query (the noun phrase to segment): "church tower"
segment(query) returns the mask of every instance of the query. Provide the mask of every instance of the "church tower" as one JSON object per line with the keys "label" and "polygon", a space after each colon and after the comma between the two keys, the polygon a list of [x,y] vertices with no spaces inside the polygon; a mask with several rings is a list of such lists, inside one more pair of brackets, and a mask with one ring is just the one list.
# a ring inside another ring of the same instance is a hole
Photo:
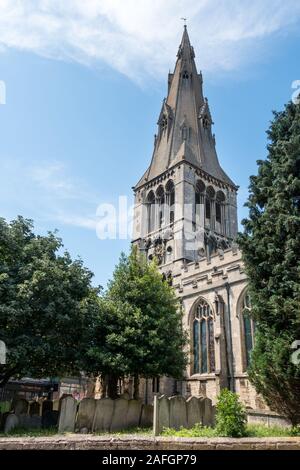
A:
{"label": "church tower", "polygon": [[143,250],[150,261],[155,255],[162,268],[179,263],[197,262],[204,258],[210,258],[213,254],[230,247],[237,233],[237,216],[236,199],[237,187],[222,169],[219,163],[216,151],[215,138],[212,132],[213,123],[207,99],[203,95],[203,85],[202,74],[197,72],[194,50],[190,43],[186,26],[184,26],[183,36],[178,52],[174,72],[168,75],[168,96],[163,101],[158,120],[158,129],[155,137],[153,154],[149,167],[134,188],[135,198],[135,207],[133,233],[133,242]]}
{"label": "church tower", "polygon": [[168,377],[143,382],[142,395],[150,404],[154,393],[159,392],[168,396],[179,393],[185,396],[197,395],[210,398],[215,402],[220,389],[227,387],[238,393],[245,405],[257,410],[265,407],[248,379],[247,370],[254,341],[254,325],[251,319],[251,304],[247,289],[247,279],[240,250],[234,242],[237,232],[237,187],[220,166],[217,155],[215,140],[212,130],[213,123],[207,99],[203,95],[202,74],[197,72],[194,51],[185,25],[174,71],[168,78],[168,96],[163,101],[158,120],[158,130],[155,138],[153,154],[149,167],[134,188],[135,198],[135,208],[133,226],[133,242],[146,254],[148,261],[156,256],[162,275],[172,284],[174,291],[180,302],[183,315],[182,326],[188,334],[189,342],[187,349],[189,361],[182,380],[178,381]]}

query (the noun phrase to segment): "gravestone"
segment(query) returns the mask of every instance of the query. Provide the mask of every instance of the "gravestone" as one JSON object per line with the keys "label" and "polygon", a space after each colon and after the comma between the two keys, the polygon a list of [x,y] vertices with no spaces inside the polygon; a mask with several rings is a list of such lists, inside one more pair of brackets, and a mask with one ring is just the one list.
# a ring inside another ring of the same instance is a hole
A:
{"label": "gravestone", "polygon": [[[62,410],[61,409],[62,400],[67,397],[71,397],[74,398],[72,394],[68,394],[64,393],[59,399],[59,406],[58,411]],[[76,403],[78,404],[77,400]]]}
{"label": "gravestone", "polygon": [[29,405],[27,400],[21,398],[17,398],[13,406],[15,414],[18,415],[20,415],[27,414]]}
{"label": "gravestone", "polygon": [[128,401],[127,422],[127,426],[125,426],[129,428],[132,427],[138,427],[139,425],[142,407],[142,403],[140,401],[132,399]]}
{"label": "gravestone", "polygon": [[51,410],[47,411],[45,411],[42,417],[42,427],[46,429],[49,428],[57,426],[58,422],[59,412],[56,410],[49,411]]}
{"label": "gravestone", "polygon": [[199,405],[199,399],[194,396],[188,398],[186,402],[187,412],[187,426],[188,428],[192,428],[197,423],[201,424],[202,421],[201,418],[200,410]]}
{"label": "gravestone", "polygon": [[212,426],[214,427],[216,424],[216,406],[212,406]]}
{"label": "gravestone", "polygon": [[11,412],[4,412],[6,413],[2,413],[0,416],[1,417],[0,426],[0,430],[4,430],[4,428],[7,417],[10,413]]}
{"label": "gravestone", "polygon": [[60,400],[58,399],[54,400],[53,401],[53,411],[59,411]]}
{"label": "gravestone", "polygon": [[96,405],[94,419],[93,426],[92,430],[97,432],[98,431],[102,431],[109,432],[111,427],[114,407],[114,401],[109,398],[103,398],[96,401]]}
{"label": "gravestone", "polygon": [[181,426],[185,428],[187,427],[187,408],[185,399],[181,396],[174,396],[169,398],[170,406],[170,425],[169,423],[170,428],[173,428],[178,430]]}
{"label": "gravestone", "polygon": [[6,358],[7,352],[6,345],[4,341],[0,340],[0,365],[5,365],[6,363]]}
{"label": "gravestone", "polygon": [[52,411],[53,409],[53,404],[52,400],[46,400],[42,402],[42,414],[43,416],[45,412]]}
{"label": "gravestone", "polygon": [[143,404],[142,407],[140,422],[140,426],[143,427],[151,427],[153,424],[153,414],[154,412],[153,405],[147,405]]}
{"label": "gravestone", "polygon": [[29,407],[29,415],[31,416],[40,415],[40,404],[36,401],[34,402],[32,402]]}
{"label": "gravestone", "polygon": [[205,426],[212,426],[213,417],[212,416],[212,401],[208,398],[202,398],[200,402],[200,408],[202,412],[202,425]]}
{"label": "gravestone", "polygon": [[127,416],[129,401],[125,399],[121,398],[114,400],[114,408],[111,426],[111,431],[116,431],[126,429],[127,425]]}
{"label": "gravestone", "polygon": [[20,415],[18,416],[19,420],[19,426],[26,429],[33,429],[33,428],[37,429],[41,428],[42,420],[41,416],[37,415],[32,416],[28,415]]}
{"label": "gravestone", "polygon": [[79,404],[77,417],[76,424],[76,429],[82,430],[80,429],[87,428],[89,432],[90,431],[92,430],[95,412],[96,404],[96,400],[93,398],[84,398]]}
{"label": "gravestone", "polygon": [[164,395],[159,398],[158,399],[158,427],[159,433],[164,429],[162,428],[166,428],[170,427],[170,403],[168,399]]}
{"label": "gravestone", "polygon": [[58,428],[59,432],[74,432],[75,426],[75,422],[77,410],[77,403],[75,399],[71,396],[68,396],[61,400],[61,407],[59,417],[59,426]]}
{"label": "gravestone", "polygon": [[19,419],[17,415],[13,414],[8,414],[5,422],[4,429],[4,433],[7,433],[19,426]]}

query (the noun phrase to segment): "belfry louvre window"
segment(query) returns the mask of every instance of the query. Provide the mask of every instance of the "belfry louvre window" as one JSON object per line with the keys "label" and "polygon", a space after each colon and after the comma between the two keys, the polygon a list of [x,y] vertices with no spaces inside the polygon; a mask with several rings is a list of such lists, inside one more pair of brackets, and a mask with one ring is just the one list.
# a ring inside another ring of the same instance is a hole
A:
{"label": "belfry louvre window", "polygon": [[222,222],[221,215],[221,206],[219,202],[216,202],[216,221],[220,223]]}
{"label": "belfry louvre window", "polygon": [[175,189],[174,184],[172,180],[169,180],[166,186],[166,207],[167,211],[166,218],[167,224],[173,223],[174,221],[174,215],[175,195]]}
{"label": "belfry louvre window", "polygon": [[150,232],[154,231],[155,227],[155,196],[153,192],[151,191],[148,196],[147,201],[147,218],[148,232]]}
{"label": "belfry louvre window", "polygon": [[195,311],[193,318],[192,332],[193,336],[193,374],[215,372],[215,358],[213,313],[211,308],[205,300],[201,299]]}
{"label": "belfry louvre window", "polygon": [[164,225],[165,209],[165,195],[164,190],[162,186],[159,186],[156,193],[156,197],[158,214],[158,228],[160,228]]}
{"label": "belfry louvre window", "polygon": [[211,217],[211,203],[210,199],[206,198],[205,207],[205,215],[206,219],[210,219]]}

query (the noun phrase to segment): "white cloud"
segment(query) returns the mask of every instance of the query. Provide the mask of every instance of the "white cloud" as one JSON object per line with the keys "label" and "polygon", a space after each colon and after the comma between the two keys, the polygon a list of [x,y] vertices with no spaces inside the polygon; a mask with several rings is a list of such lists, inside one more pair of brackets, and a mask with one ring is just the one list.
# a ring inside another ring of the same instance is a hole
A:
{"label": "white cloud", "polygon": [[201,69],[212,71],[226,69],[233,70],[246,60],[259,56],[259,41],[286,29],[299,21],[300,15],[300,4],[292,0],[218,0],[122,0],[0,0],[0,46],[11,47],[32,51],[45,56],[65,60],[73,60],[84,64],[93,65],[104,63],[133,79],[139,81],[146,76],[164,76],[169,66],[172,66],[172,58],[176,52],[181,33],[180,18],[187,15],[191,39],[200,58]]}
{"label": "white cloud", "polygon": [[58,162],[56,162],[49,164],[42,164],[37,166],[29,167],[28,172],[27,170],[28,175],[33,181],[46,190],[54,191],[58,194],[59,193],[64,196],[69,196],[73,195],[74,189],[74,185],[67,179],[63,173],[65,169],[64,165]]}
{"label": "white cloud", "polygon": [[83,228],[92,230],[96,230],[97,222],[97,220],[92,216],[87,216],[89,215],[83,216],[73,215],[61,213],[62,214],[57,214],[56,220],[66,225],[70,225]]}
{"label": "white cloud", "polygon": [[97,221],[96,212],[100,199],[96,193],[85,186],[84,182],[69,175],[68,170],[62,163],[57,161],[48,162],[30,163],[18,160],[1,159],[0,172],[0,200],[3,205],[1,212],[9,219],[12,212],[16,217],[15,207],[18,207],[19,213],[31,218],[49,222],[75,226],[95,230]]}

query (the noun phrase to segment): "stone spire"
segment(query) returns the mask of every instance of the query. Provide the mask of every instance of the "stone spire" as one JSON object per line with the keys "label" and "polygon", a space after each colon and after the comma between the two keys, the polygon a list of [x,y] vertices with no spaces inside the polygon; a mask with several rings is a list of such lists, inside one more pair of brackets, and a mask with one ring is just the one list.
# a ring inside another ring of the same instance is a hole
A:
{"label": "stone spire", "polygon": [[177,55],[177,59],[174,71],[168,78],[168,96],[163,101],[158,121],[158,133],[155,139],[154,149],[152,159],[149,167],[144,175],[137,185],[136,189],[160,175],[183,159],[197,168],[200,168],[210,175],[227,184],[234,186],[234,184],[222,169],[218,161],[215,145],[215,140],[211,128],[213,124],[207,99],[203,98],[202,81],[202,73],[198,74],[195,62],[195,55],[194,50],[190,43],[186,25],[185,24],[181,43]]}

